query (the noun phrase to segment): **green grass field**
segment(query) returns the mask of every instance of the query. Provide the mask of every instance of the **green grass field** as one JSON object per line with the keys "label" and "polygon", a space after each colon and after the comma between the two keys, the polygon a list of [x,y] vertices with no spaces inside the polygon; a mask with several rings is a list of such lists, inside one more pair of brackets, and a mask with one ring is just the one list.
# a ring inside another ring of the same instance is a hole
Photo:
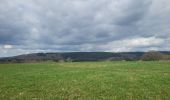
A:
{"label": "green grass field", "polygon": [[61,63],[47,62],[45,63],[40,63],[18,64],[0,64],[0,100],[170,100],[170,62],[77,62]]}

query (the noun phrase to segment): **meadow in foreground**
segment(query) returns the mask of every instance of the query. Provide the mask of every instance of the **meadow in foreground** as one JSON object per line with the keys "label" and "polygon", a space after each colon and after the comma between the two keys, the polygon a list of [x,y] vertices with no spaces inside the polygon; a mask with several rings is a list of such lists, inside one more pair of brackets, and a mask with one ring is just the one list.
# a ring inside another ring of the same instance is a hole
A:
{"label": "meadow in foreground", "polygon": [[61,100],[170,100],[170,62],[73,62],[61,63],[48,62],[44,63],[36,63],[14,64],[0,64],[0,100]]}

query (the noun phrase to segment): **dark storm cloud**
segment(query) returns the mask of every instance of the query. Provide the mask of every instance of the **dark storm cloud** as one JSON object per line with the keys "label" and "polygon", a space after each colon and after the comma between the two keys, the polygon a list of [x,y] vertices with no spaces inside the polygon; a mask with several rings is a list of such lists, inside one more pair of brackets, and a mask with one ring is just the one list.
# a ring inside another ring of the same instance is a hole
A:
{"label": "dark storm cloud", "polygon": [[[43,52],[52,51],[127,51],[137,51],[143,51],[151,49],[166,50],[170,50],[170,45],[167,43],[170,42],[170,20],[169,16],[170,6],[170,1],[164,0],[139,0],[141,1],[133,0],[98,0],[96,3],[96,0],[30,0],[0,0],[0,50],[6,52],[13,52],[9,55],[14,55],[20,52],[24,52],[45,51]],[[13,48],[11,49],[4,48],[6,44],[7,45],[12,45]],[[2,56],[7,55],[5,52]]]}

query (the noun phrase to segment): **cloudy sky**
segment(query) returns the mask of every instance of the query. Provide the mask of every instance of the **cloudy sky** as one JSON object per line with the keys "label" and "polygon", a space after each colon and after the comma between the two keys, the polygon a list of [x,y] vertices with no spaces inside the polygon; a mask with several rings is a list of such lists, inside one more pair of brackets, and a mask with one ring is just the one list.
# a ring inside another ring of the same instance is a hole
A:
{"label": "cloudy sky", "polygon": [[0,57],[10,56],[35,52],[59,52],[82,51],[86,52],[95,51],[117,52],[134,51],[163,50],[169,51],[170,49],[170,0],[0,0]]}

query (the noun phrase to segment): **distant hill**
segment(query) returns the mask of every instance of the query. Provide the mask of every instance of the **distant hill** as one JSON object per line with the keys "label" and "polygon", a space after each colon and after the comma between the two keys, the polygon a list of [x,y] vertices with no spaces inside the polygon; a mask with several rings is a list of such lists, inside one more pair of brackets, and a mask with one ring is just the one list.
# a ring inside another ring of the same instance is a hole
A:
{"label": "distant hill", "polygon": [[[17,63],[24,62],[30,62],[47,61],[102,61],[106,60],[115,61],[125,60],[130,61],[135,60],[139,60],[141,57],[145,52],[121,52],[117,53],[107,52],[69,52],[65,53],[37,53],[21,55],[12,57],[0,58],[0,63],[15,62],[19,62]],[[162,51],[161,53],[166,54],[170,54],[170,52],[166,51]]]}

